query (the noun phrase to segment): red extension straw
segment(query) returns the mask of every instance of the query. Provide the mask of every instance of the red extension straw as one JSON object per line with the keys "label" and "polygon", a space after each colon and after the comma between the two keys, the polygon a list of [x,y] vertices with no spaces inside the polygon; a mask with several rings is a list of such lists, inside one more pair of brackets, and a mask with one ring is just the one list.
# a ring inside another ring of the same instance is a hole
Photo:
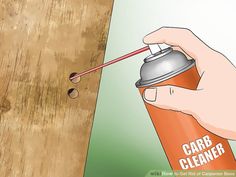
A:
{"label": "red extension straw", "polygon": [[138,54],[143,52],[149,50],[149,47],[147,46],[142,48],[141,48],[125,55],[113,60],[107,62],[103,64],[97,66],[88,70],[75,75],[72,77],[70,77],[70,80],[72,80],[82,76],[88,74],[92,72],[97,71],[97,70],[110,65],[123,60]]}

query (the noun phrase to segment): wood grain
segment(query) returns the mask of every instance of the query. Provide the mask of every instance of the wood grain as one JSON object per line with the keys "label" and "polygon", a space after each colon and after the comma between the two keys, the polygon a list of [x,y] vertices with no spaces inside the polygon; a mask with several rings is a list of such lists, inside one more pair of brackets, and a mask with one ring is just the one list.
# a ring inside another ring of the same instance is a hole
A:
{"label": "wood grain", "polygon": [[[102,63],[104,54],[108,29],[112,8],[112,1],[102,0],[0,0],[0,177],[78,177],[83,176],[89,138],[93,119],[100,76],[100,71],[91,74],[82,79],[78,85],[73,85],[68,79],[69,74],[75,71],[79,72]],[[78,99],[70,99],[67,95],[67,90],[71,87],[78,87],[80,94]]]}

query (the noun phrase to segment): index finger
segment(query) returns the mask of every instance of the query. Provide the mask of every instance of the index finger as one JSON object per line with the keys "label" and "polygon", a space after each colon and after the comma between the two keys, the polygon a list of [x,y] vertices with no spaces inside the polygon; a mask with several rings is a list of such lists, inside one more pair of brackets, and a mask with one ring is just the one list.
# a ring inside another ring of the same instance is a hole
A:
{"label": "index finger", "polygon": [[207,59],[206,56],[210,53],[214,51],[209,47],[202,41],[191,31],[185,28],[177,28],[163,27],[151,33],[144,37],[144,43],[149,44],[159,43],[163,43],[176,47],[180,47],[186,54],[195,59],[200,70],[202,70],[203,66]]}

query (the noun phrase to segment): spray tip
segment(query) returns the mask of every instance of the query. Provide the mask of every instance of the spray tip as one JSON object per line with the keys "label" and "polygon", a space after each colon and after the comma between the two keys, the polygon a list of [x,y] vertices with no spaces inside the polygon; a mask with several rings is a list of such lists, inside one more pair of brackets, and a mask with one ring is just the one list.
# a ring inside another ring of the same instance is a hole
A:
{"label": "spray tip", "polygon": [[149,47],[151,54],[153,55],[161,51],[161,49],[159,45],[157,44],[150,44]]}

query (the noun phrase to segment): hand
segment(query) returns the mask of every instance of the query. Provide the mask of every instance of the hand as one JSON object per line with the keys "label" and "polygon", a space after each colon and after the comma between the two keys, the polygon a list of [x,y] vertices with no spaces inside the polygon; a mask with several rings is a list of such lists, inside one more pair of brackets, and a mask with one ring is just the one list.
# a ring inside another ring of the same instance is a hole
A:
{"label": "hand", "polygon": [[[144,93],[144,100],[148,103],[160,108],[180,111],[187,114],[191,114],[201,125],[210,131],[222,137],[236,140],[236,69],[230,61],[222,54],[212,49],[204,43],[188,29],[178,28],[168,28],[164,27],[144,37],[144,43],[149,44],[160,43],[164,43],[183,51],[187,55],[195,60],[197,69],[201,78],[197,88],[197,90],[190,90],[170,85],[157,87],[156,88],[146,89]],[[170,89],[172,90],[170,95]]]}

